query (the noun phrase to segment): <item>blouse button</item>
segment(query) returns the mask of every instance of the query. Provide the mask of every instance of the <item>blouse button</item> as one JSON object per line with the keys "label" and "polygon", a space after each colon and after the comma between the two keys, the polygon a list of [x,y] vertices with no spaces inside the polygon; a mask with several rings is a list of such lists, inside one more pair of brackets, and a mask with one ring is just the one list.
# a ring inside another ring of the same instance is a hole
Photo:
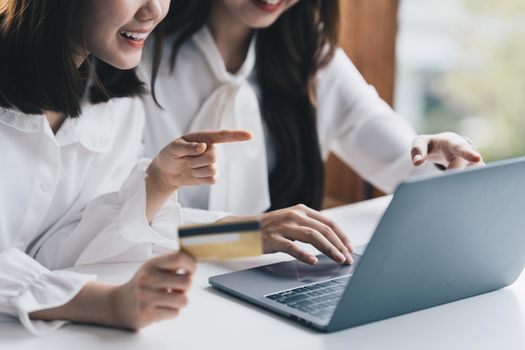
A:
{"label": "blouse button", "polygon": [[50,188],[51,190],[51,185],[48,183],[42,183],[40,186],[41,190],[44,192],[49,192]]}

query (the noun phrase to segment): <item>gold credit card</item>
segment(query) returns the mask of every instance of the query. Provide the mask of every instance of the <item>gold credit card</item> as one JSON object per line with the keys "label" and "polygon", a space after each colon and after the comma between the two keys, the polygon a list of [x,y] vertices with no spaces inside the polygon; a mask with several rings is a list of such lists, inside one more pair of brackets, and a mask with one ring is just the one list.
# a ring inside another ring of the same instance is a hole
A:
{"label": "gold credit card", "polygon": [[263,253],[262,240],[262,236],[260,230],[260,223],[257,221],[245,221],[241,222],[220,223],[201,225],[184,226],[179,228],[179,237],[181,248],[192,256],[198,261],[224,260],[227,259],[260,255]]}

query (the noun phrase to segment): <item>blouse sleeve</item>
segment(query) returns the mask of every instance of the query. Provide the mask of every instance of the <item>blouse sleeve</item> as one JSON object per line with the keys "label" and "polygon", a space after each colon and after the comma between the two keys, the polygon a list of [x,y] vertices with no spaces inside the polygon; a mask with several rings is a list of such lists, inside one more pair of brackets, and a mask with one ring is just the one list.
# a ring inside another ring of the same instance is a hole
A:
{"label": "blouse sleeve", "polygon": [[103,195],[90,203],[83,212],[71,217],[65,224],[53,231],[47,232],[45,238],[35,253],[35,258],[44,265],[50,268],[55,269],[76,265],[115,262],[143,261],[155,255],[166,251],[179,249],[177,228],[182,222],[181,210],[174,194],[154,218],[151,226],[147,221],[146,208],[145,170],[149,164],[149,160],[141,160],[131,173],[119,191]]}
{"label": "blouse sleeve", "polygon": [[44,267],[27,255],[14,248],[5,251],[0,253],[0,314],[17,317],[28,330],[35,334],[43,334],[55,330],[67,322],[62,320],[47,321],[37,320],[31,320],[28,315],[32,312],[57,307],[69,303],[87,282],[94,280],[95,276],[81,274],[69,271],[51,271]]}
{"label": "blouse sleeve", "polygon": [[144,110],[141,100],[135,99],[128,112],[128,121],[118,133],[122,137],[108,158],[112,163],[119,162],[118,169],[131,169],[126,172],[119,172],[118,179],[104,179],[104,169],[98,169],[91,177],[101,177],[100,181],[111,181],[116,184],[117,191],[104,191],[97,197],[80,206],[77,213],[68,212],[58,224],[50,228],[29,253],[47,268],[56,269],[78,265],[113,262],[143,261],[155,255],[166,251],[179,249],[177,227],[182,224],[181,209],[175,193],[155,216],[150,226],[146,216],[146,186],[145,182],[146,170],[150,162],[150,159],[138,159],[142,149],[141,142],[144,124]]}
{"label": "blouse sleeve", "polygon": [[338,49],[332,61],[319,75],[318,98],[319,104],[318,108],[320,137],[322,145],[328,145],[323,151],[325,158],[330,149],[364,178],[380,189],[386,192],[392,192],[399,183],[410,176],[420,174],[439,173],[438,169],[430,163],[416,168],[412,164],[410,156],[411,145],[416,135],[411,126],[401,117],[393,111],[389,105],[380,98],[374,88],[366,83],[364,79],[342,49]]}

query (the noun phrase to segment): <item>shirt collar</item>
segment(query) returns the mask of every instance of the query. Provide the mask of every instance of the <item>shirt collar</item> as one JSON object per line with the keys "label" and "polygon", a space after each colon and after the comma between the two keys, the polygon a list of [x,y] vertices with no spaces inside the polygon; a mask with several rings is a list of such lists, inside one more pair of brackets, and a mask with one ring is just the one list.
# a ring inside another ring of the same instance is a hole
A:
{"label": "shirt collar", "polygon": [[65,120],[58,132],[54,136],[48,125],[44,115],[38,115],[26,114],[15,109],[10,109],[0,108],[0,122],[6,125],[22,132],[31,133],[42,132],[55,139],[60,146],[64,146],[78,142],[84,147],[92,152],[103,153],[110,149],[114,136],[114,122],[108,110],[110,102],[93,105],[89,104],[83,106],[80,118],[75,119],[69,118]]}
{"label": "shirt collar", "polygon": [[58,141],[61,146],[78,142],[90,151],[103,153],[109,150],[113,142],[115,129],[112,114],[110,111],[111,100],[105,103],[95,104],[85,104],[82,108],[82,115],[76,119],[67,119],[56,135]]}
{"label": "shirt collar", "polygon": [[217,79],[222,82],[228,82],[241,83],[248,79],[255,67],[256,54],[255,50],[256,38],[256,34],[252,37],[246,58],[239,70],[233,74],[227,71],[224,61],[208,28],[205,24],[192,38],[193,41],[204,55],[209,65]]}
{"label": "shirt collar", "polygon": [[23,132],[37,132],[41,130],[42,118],[44,116],[32,114],[26,114],[16,109],[12,109],[0,108],[0,122],[8,126]]}

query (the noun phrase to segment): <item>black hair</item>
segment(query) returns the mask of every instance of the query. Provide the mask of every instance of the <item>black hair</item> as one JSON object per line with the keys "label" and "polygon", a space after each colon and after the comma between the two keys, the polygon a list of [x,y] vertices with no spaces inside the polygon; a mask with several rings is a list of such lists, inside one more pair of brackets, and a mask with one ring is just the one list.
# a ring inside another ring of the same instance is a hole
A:
{"label": "black hair", "polygon": [[75,65],[73,38],[75,28],[75,16],[79,11],[82,1],[76,0],[0,0],[0,107],[17,109],[28,114],[42,114],[45,110],[63,113],[67,117],[78,117],[81,112],[80,102],[90,78],[94,81],[89,90],[89,100],[93,103],[105,102],[114,97],[137,96],[145,91],[144,85],[138,78],[134,70],[120,70],[91,56],[79,68]]}
{"label": "black hair", "polygon": [[[333,57],[337,45],[339,26],[339,0],[302,0],[282,14],[276,22],[267,28],[258,30],[256,53],[257,78],[260,85],[262,97],[261,110],[276,151],[276,166],[269,179],[271,200],[271,210],[282,208],[301,203],[316,209],[321,208],[324,191],[324,167],[318,138],[316,98],[317,74],[320,69],[328,64]],[[176,34],[171,53],[171,66],[173,71],[178,50],[182,44],[206,24],[211,10],[212,0],[172,0],[169,12],[164,22],[157,30],[154,63],[159,64],[162,47],[162,43],[167,36]],[[156,72],[155,67],[152,73],[152,89],[154,89]]]}

